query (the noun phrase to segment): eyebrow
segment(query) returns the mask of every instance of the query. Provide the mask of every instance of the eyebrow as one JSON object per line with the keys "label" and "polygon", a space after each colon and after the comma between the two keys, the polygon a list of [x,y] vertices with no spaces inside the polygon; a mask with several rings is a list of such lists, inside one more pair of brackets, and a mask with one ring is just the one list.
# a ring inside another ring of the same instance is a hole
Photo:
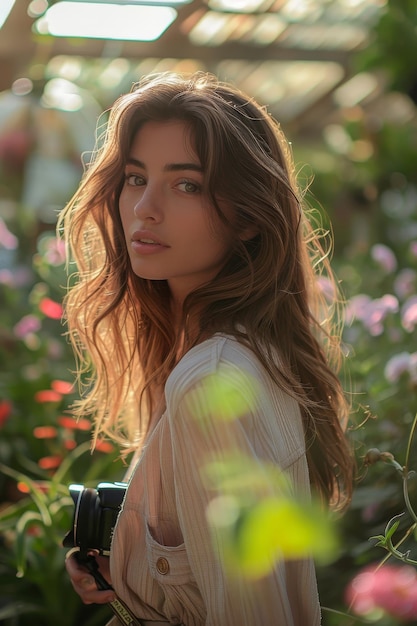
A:
{"label": "eyebrow", "polygon": [[[189,170],[203,173],[203,169],[200,164],[189,162],[183,163],[167,163],[163,169],[168,172],[173,171],[178,171]],[[132,157],[128,157],[127,164],[134,165],[143,169],[147,169],[146,168],[145,164],[141,161]]]}

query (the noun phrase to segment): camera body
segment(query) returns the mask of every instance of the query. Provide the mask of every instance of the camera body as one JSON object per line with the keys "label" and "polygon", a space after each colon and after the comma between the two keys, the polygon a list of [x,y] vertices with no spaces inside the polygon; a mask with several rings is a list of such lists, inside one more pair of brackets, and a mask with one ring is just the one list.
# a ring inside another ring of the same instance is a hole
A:
{"label": "camera body", "polygon": [[75,506],[71,530],[64,536],[63,546],[67,548],[79,547],[81,554],[87,555],[88,551],[95,550],[102,555],[109,556],[113,532],[127,487],[127,483],[119,482],[112,483],[102,482],[95,488],[87,488],[79,484],[73,484],[68,487]]}

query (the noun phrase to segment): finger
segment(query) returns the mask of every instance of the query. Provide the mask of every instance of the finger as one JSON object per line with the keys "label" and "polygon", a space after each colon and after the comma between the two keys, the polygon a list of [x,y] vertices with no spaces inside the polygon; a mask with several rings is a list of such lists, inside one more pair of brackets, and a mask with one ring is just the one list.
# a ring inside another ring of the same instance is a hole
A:
{"label": "finger", "polygon": [[113,590],[108,590],[102,591],[98,589],[94,578],[86,567],[78,562],[73,550],[66,555],[65,566],[75,592],[79,595],[84,604],[93,604],[91,603],[103,604],[114,601],[115,595]]}
{"label": "finger", "polygon": [[80,580],[88,574],[88,571],[86,567],[79,563],[79,562],[74,554],[68,554],[65,560],[65,566],[70,578],[77,581]]}
{"label": "finger", "polygon": [[81,599],[84,604],[103,604],[113,602],[116,598],[114,591],[110,590],[102,591],[98,590],[94,579],[90,576],[86,576],[78,582],[71,581],[74,589]]}
{"label": "finger", "polygon": [[99,571],[106,581],[111,585],[111,580],[109,564],[109,557],[99,556],[95,558],[97,563]]}

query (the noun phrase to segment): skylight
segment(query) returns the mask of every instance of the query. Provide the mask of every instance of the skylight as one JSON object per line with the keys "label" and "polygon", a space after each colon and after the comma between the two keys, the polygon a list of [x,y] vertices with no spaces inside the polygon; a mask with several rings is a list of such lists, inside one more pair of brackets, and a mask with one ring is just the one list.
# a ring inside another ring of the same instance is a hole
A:
{"label": "skylight", "polygon": [[0,5],[0,28],[2,27],[6,20],[13,7],[15,0],[2,0],[1,4]]}
{"label": "skylight", "polygon": [[35,22],[35,31],[42,35],[51,35],[57,37],[70,37],[127,40],[136,41],[153,41],[159,38],[177,17],[177,12],[172,6],[163,6],[131,4],[120,4],[104,2],[91,2],[69,1],[63,0],[50,7],[43,16]]}

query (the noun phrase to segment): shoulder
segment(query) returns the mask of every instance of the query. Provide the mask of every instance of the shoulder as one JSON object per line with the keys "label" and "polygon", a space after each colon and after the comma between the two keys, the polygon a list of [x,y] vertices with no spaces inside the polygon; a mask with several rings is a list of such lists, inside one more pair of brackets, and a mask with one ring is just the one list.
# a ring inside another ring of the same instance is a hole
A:
{"label": "shoulder", "polygon": [[193,348],[183,358],[174,369],[167,382],[166,389],[167,416],[172,433],[186,429],[188,439],[196,424],[205,424],[204,437],[213,436],[225,438],[229,430],[231,439],[236,440],[243,437],[251,440],[250,447],[257,450],[260,456],[279,460],[281,466],[287,467],[304,453],[304,435],[299,404],[275,383],[252,350],[241,343],[233,337],[219,334]]}
{"label": "shoulder", "polygon": [[240,403],[252,408],[251,413],[280,414],[283,421],[298,419],[299,409],[298,403],[276,384],[253,351],[230,335],[217,334],[193,348],[180,360],[168,379],[165,390],[166,402],[171,412],[175,412],[178,406],[185,398],[198,392],[200,399],[207,401],[207,396],[240,398]]}
{"label": "shoulder", "polygon": [[194,347],[184,356],[173,370],[166,383],[166,396],[172,399],[180,393],[182,394],[205,378],[217,374],[224,375],[227,371],[230,375],[233,371],[252,376],[258,379],[266,375],[259,361],[253,352],[230,335],[216,334],[211,338]]}

